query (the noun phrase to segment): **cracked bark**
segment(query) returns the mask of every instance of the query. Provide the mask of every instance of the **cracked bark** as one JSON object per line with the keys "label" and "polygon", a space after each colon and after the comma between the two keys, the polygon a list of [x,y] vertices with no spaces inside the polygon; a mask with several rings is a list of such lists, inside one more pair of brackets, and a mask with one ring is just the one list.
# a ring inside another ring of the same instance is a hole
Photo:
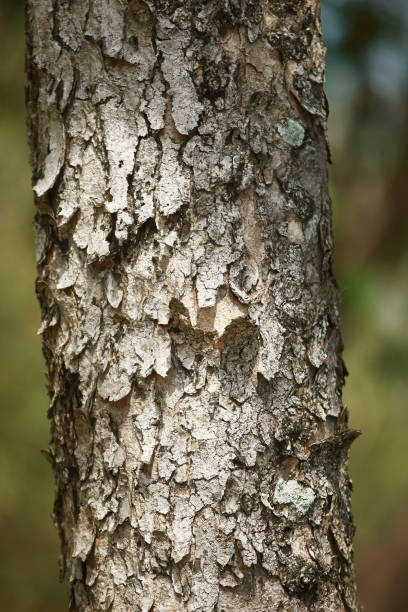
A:
{"label": "cracked bark", "polygon": [[55,520],[62,543],[61,570],[68,577],[73,610],[198,611],[358,611],[354,582],[347,451],[356,433],[347,429],[347,412],[340,399],[345,369],[342,362],[337,293],[331,270],[333,245],[327,184],[326,105],[322,87],[324,64],[318,0],[235,0],[179,3],[172,0],[27,0],[27,110],[35,195],[38,273],[37,290],[42,310],[43,347],[48,367],[53,445],[51,456],[56,478]]}

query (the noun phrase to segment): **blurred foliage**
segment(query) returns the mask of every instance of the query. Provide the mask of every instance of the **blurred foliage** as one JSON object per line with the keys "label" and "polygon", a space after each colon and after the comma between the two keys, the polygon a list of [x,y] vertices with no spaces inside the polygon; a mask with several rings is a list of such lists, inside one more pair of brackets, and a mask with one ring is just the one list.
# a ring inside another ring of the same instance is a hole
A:
{"label": "blurred foliage", "polygon": [[15,612],[48,612],[66,609],[64,587],[58,582],[58,542],[51,518],[54,485],[50,468],[38,450],[48,445],[50,435],[46,414],[48,400],[40,340],[36,333],[40,323],[39,311],[34,292],[35,264],[32,219],[34,212],[32,201],[24,116],[24,61],[23,8],[17,4],[12,7],[0,7],[0,249],[0,284],[1,288],[0,311],[0,391],[1,403],[0,454],[0,575],[1,609]]}
{"label": "blurred foliage", "polygon": [[346,364],[350,373],[345,389],[345,402],[350,409],[351,426],[363,430],[364,434],[355,444],[351,453],[351,471],[354,483],[353,506],[357,526],[356,541],[357,569],[384,534],[392,528],[394,518],[408,502],[408,413],[406,409],[408,389],[408,333],[405,328],[408,315],[408,217],[407,212],[408,184],[408,4],[405,0],[322,0],[323,27],[327,48],[327,92],[330,103],[329,134],[333,163],[330,169],[331,194],[333,198],[336,246],[335,269],[342,295],[343,332]]}
{"label": "blurred foliage", "polygon": [[[408,390],[408,335],[406,331],[408,300],[407,200],[408,196],[408,92],[407,83],[408,29],[408,3],[404,0],[323,0],[322,15],[328,53],[327,91],[332,110],[328,127],[334,164],[330,170],[336,238],[336,272],[341,289],[346,364],[351,374],[345,387],[345,400],[350,409],[351,425],[365,432],[351,450],[351,469],[354,482],[354,511],[357,525],[356,548],[358,567],[381,536],[392,529],[394,518],[408,502],[407,402]],[[45,373],[39,338],[34,332],[39,326],[39,312],[34,293],[35,268],[32,225],[33,211],[24,118],[24,69],[23,2],[3,1],[0,10],[0,280],[2,295],[0,302],[0,386],[2,426],[0,432],[0,585],[3,609],[18,612],[55,612],[66,609],[65,588],[58,583],[58,540],[52,524],[53,482],[50,468],[38,451],[49,443]]]}

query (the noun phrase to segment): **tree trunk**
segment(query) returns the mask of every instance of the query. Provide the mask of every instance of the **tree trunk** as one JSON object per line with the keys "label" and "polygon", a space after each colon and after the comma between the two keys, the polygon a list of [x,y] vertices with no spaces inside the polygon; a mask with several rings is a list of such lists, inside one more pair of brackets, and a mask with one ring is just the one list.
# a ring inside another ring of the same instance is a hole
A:
{"label": "tree trunk", "polygon": [[38,293],[42,309],[44,350],[48,366],[53,442],[52,460],[57,486],[55,517],[62,543],[62,571],[69,576],[72,609],[84,611],[327,611],[356,610],[347,452],[355,433],[347,429],[347,412],[342,405],[343,368],[336,287],[331,271],[332,235],[327,185],[326,106],[322,87],[324,64],[318,0],[213,0],[206,2],[163,0],[27,0],[27,104],[37,216]]}

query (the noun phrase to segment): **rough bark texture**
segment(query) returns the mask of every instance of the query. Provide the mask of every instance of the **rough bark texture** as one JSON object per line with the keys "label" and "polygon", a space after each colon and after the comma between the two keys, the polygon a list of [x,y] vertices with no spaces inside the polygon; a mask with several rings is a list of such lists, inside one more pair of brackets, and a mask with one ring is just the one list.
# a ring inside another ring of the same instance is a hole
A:
{"label": "rough bark texture", "polygon": [[326,171],[325,100],[322,87],[324,64],[318,0],[221,0],[177,2],[173,0],[27,0],[28,114],[37,215],[38,292],[42,308],[44,349],[48,366],[54,450],[51,454],[57,485],[55,516],[62,542],[62,570],[69,575],[72,608],[83,611],[326,611],[357,610],[352,561],[352,534],[346,454],[353,438],[340,397],[344,377],[336,289],[331,270],[332,236]]}

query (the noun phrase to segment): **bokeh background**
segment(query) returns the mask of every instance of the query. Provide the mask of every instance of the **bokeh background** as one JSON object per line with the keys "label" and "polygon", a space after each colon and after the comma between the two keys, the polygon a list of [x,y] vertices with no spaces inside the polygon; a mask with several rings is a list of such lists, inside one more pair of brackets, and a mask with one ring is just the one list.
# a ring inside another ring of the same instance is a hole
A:
{"label": "bokeh background", "polygon": [[[401,612],[408,609],[408,173],[408,0],[322,0],[322,12],[327,54],[327,92],[331,108],[329,131],[333,162],[330,172],[331,194],[333,199],[336,247],[336,274],[341,288],[345,360],[350,373],[344,393],[351,417],[351,426],[365,432],[351,448],[351,470],[354,483],[353,503],[357,530],[355,542],[356,561],[361,598],[367,612]],[[65,587],[58,582],[58,542],[51,518],[54,490],[51,469],[38,450],[50,443],[44,368],[39,336],[39,311],[34,292],[35,273],[32,222],[33,214],[24,113],[24,13],[22,0],[1,0],[0,9],[0,460],[0,608],[12,612],[59,612],[67,609]]]}

